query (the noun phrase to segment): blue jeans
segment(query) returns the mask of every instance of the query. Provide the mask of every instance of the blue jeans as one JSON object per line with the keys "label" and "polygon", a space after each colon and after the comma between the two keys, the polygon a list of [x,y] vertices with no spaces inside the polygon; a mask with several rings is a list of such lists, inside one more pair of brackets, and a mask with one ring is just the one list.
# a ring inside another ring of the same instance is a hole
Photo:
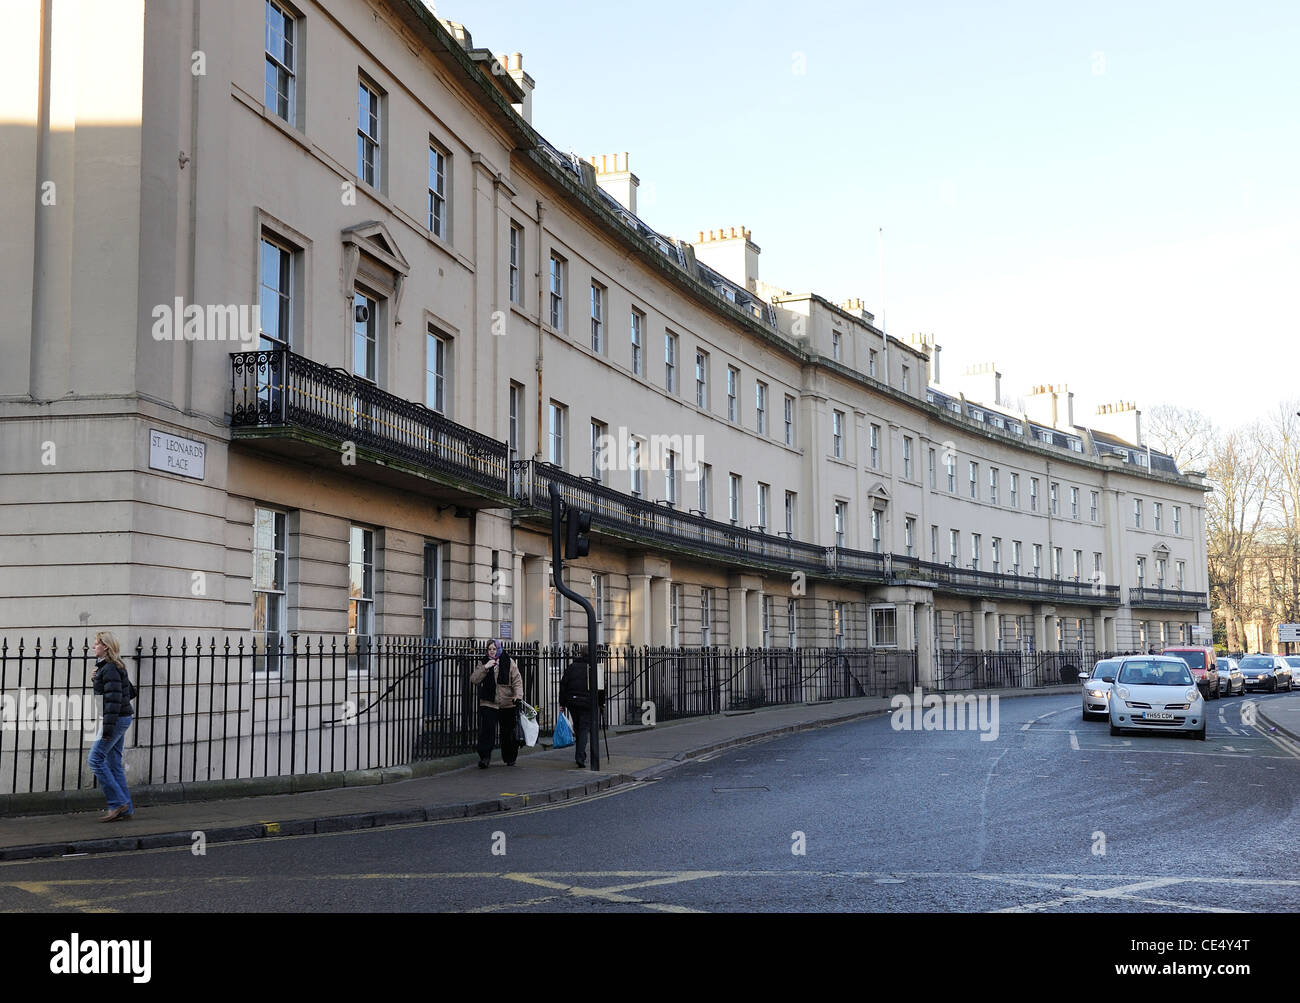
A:
{"label": "blue jeans", "polygon": [[123,750],[126,734],[132,722],[132,716],[118,717],[112,736],[107,734],[94,742],[88,757],[88,764],[106,796],[109,810],[115,810],[125,804],[129,813],[134,811],[127,784],[123,764]]}

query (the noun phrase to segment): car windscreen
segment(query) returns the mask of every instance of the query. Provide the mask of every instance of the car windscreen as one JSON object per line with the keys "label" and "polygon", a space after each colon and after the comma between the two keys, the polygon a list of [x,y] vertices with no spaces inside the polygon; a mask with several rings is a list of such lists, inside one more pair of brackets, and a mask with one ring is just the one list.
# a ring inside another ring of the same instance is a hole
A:
{"label": "car windscreen", "polygon": [[1100,662],[1094,667],[1091,678],[1094,679],[1100,679],[1106,676],[1113,676],[1117,667],[1116,664],[1109,662]]}
{"label": "car windscreen", "polygon": [[1246,657],[1238,664],[1242,670],[1263,669],[1267,670],[1273,668],[1273,658],[1264,656],[1259,656],[1255,657]]}
{"label": "car windscreen", "polygon": [[1294,668],[1300,668],[1300,656],[1286,656],[1284,659],[1288,665]]}
{"label": "car windscreen", "polygon": [[1176,650],[1167,653],[1171,655],[1180,658],[1186,662],[1190,668],[1199,670],[1205,668],[1206,660],[1204,651]]}
{"label": "car windscreen", "polygon": [[1149,685],[1164,686],[1193,685],[1193,679],[1186,665],[1179,661],[1150,659],[1152,660],[1131,660],[1124,663],[1116,679],[1116,683],[1126,683],[1130,685]]}

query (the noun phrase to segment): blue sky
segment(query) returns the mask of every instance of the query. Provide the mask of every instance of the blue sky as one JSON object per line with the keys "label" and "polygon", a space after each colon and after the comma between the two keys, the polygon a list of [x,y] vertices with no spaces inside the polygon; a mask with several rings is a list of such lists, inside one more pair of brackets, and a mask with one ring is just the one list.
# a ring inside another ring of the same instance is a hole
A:
{"label": "blue sky", "polygon": [[[1135,399],[1143,410],[1164,402],[1199,407],[1220,423],[1235,424],[1276,409],[1278,400],[1300,397],[1300,328],[1294,290],[1300,287],[1299,3],[1109,3],[723,3],[587,4],[447,0],[438,15],[465,23],[477,46],[524,53],[524,68],[535,78],[534,125],[558,147],[585,155],[628,151],[641,184],[639,212],[662,233],[691,238],[700,229],[745,225],[763,250],[759,272],[766,281],[838,300],[859,295],[895,336],[932,331],[942,346],[945,381],[972,362],[996,361],[1011,397],[1037,382],[1067,382],[1076,393],[1076,418],[1106,400]],[[884,227],[884,311],[876,236]]]}

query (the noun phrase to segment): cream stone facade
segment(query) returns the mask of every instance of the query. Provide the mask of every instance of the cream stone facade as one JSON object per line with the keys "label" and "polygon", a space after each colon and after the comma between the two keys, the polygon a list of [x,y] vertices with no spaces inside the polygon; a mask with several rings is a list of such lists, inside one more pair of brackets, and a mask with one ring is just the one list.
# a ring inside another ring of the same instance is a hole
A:
{"label": "cream stone facade", "polygon": [[[582,642],[585,620],[550,592],[548,484],[596,514],[591,555],[569,567],[570,584],[599,599],[602,639],[612,644],[886,647],[917,651],[921,679],[932,679],[939,650],[1122,650],[1185,639],[1208,624],[1203,480],[1162,457],[1122,434],[1129,405],[1077,426],[1066,396],[1044,389],[1024,411],[1002,407],[994,371],[968,374],[988,387],[970,399],[939,381],[934,339],[887,337],[859,301],[839,305],[763,282],[752,232],[730,224],[675,241],[638,219],[628,154],[562,155],[530,127],[534,83],[519,58],[475,48],[470,33],[416,0],[81,5],[50,0],[15,16],[21,59],[4,67],[5,302],[0,379],[0,635],[62,635],[105,626],[135,635],[405,634]],[[203,459],[202,477],[166,467],[167,449]],[[240,306],[253,317],[253,331],[237,331]]]}

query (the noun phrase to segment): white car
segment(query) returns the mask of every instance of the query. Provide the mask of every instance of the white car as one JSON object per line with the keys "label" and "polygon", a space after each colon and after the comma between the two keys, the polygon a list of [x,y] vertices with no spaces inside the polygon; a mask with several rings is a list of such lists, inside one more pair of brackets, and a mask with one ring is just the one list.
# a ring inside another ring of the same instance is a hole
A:
{"label": "white car", "polygon": [[1110,735],[1120,735],[1124,730],[1188,732],[1201,741],[1206,739],[1206,716],[1203,696],[1185,661],[1180,658],[1165,656],[1130,656],[1119,660],[1120,665],[1114,677],[1109,700]]}
{"label": "white car", "polygon": [[1112,683],[1106,681],[1106,677],[1113,678],[1123,659],[1114,658],[1097,661],[1091,673],[1079,673],[1079,678],[1082,684],[1082,719],[1086,721],[1094,717],[1103,718],[1108,716],[1109,696]]}

